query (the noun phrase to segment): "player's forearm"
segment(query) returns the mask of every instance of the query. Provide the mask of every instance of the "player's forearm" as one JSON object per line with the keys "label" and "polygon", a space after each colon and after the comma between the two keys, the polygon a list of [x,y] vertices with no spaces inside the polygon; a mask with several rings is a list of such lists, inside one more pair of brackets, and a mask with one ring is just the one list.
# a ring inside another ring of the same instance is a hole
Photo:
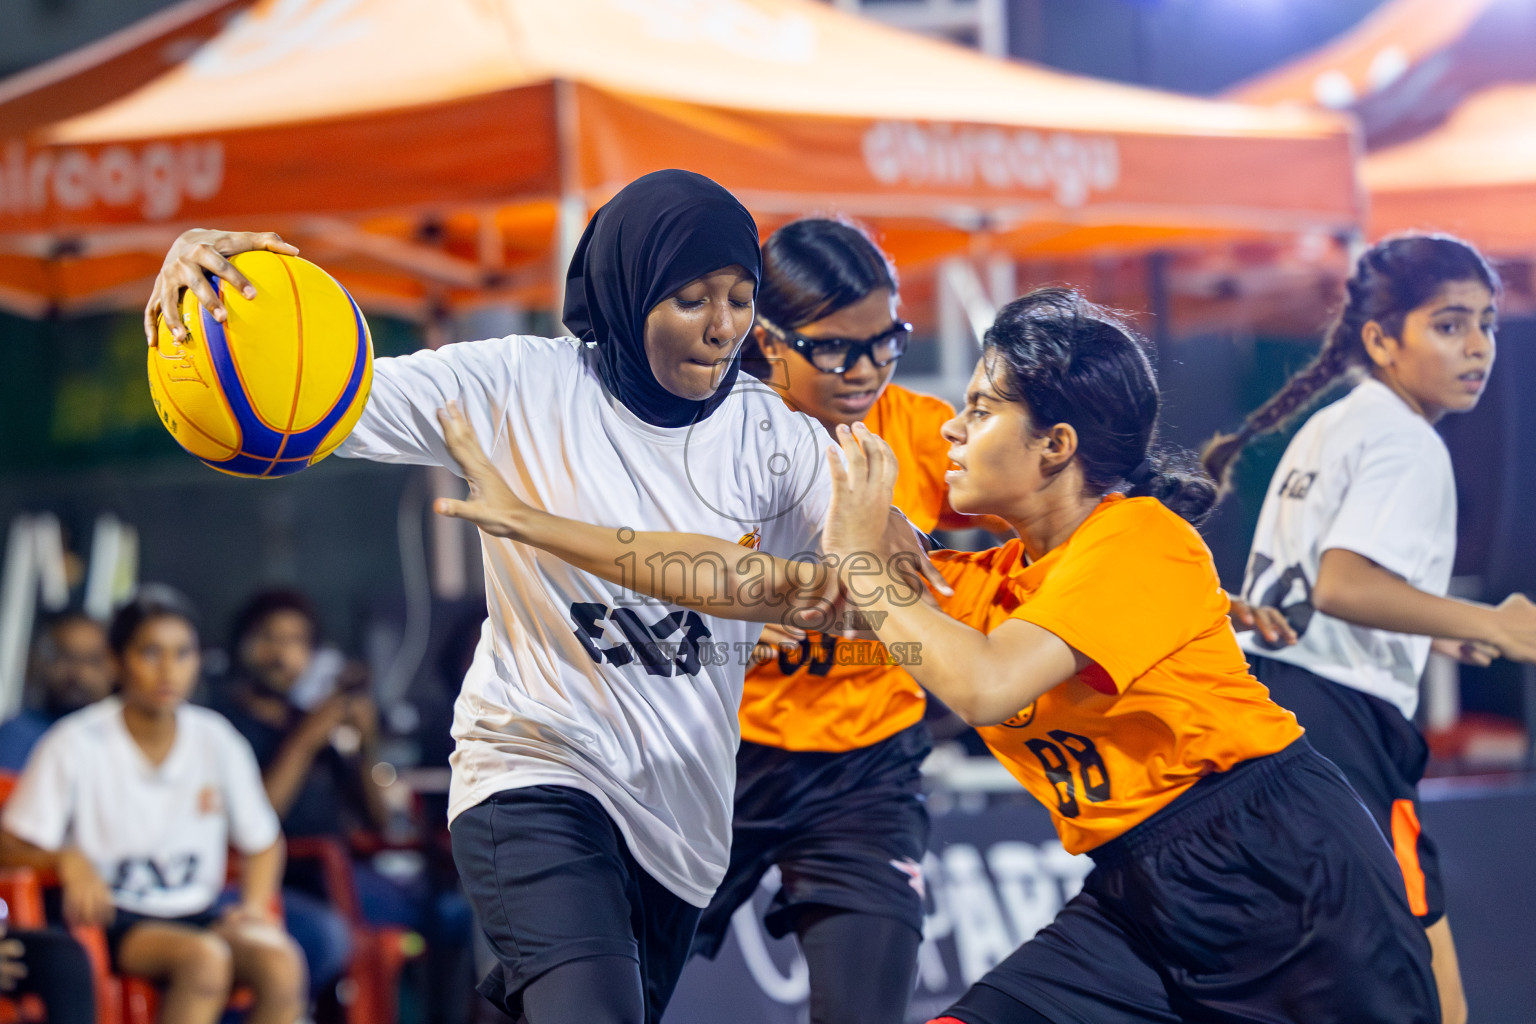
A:
{"label": "player's forearm", "polygon": [[1487,605],[1433,595],[1420,590],[1365,557],[1344,549],[1329,549],[1321,558],[1317,583],[1312,590],[1312,605],[1319,611],[1355,625],[1401,633],[1495,642],[1497,623],[1495,610]]}
{"label": "player's forearm", "polygon": [[618,529],[577,522],[531,508],[507,516],[504,535],[546,551],[576,568],[645,595],[679,606],[703,608],[713,615],[755,622],[781,622],[797,596],[818,593],[828,573],[819,563],[793,562],[703,534]]}
{"label": "player's forearm", "polygon": [[241,899],[246,906],[266,908],[273,904],[279,891],[286,858],[286,847],[284,837],[280,834],[276,841],[265,850],[246,856],[243,861],[240,881]]}
{"label": "player's forearm", "polygon": [[1065,668],[1046,651],[1021,648],[1017,637],[1005,642],[957,620],[927,599],[911,601],[888,587],[873,598],[856,593],[850,600],[872,627],[876,637],[888,646],[905,643],[910,653],[902,667],[970,726],[992,725],[1007,720],[1073,673],[1069,663]]}

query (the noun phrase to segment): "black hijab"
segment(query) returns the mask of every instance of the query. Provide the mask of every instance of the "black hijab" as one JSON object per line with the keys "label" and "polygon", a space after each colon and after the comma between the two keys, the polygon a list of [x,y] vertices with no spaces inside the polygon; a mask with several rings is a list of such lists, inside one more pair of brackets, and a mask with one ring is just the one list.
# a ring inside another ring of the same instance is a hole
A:
{"label": "black hijab", "polygon": [[732,264],[742,266],[758,282],[761,278],[758,233],[752,216],[728,191],[705,176],[682,170],[661,170],[635,179],[595,213],[587,226],[568,269],[563,321],[579,340],[597,343],[599,374],[607,389],[644,422],[663,427],[683,426],[710,414],[730,392],[739,370],[739,357],[732,359],[712,397],[701,402],[669,393],[654,376],[644,349],[644,324],[650,309],[691,281]]}

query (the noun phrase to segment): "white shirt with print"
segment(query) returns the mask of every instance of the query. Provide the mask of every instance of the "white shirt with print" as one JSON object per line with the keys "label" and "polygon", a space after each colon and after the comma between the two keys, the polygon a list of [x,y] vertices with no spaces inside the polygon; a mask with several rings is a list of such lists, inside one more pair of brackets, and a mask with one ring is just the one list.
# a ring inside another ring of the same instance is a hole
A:
{"label": "white shirt with print", "polygon": [[157,917],[179,917],[207,911],[225,885],[228,846],[250,855],[269,849],[280,835],[279,821],[266,796],[257,762],[248,743],[221,714],[185,703],[176,711],[176,733],[170,751],[158,767],[151,764],[126,728],[121,698],[112,696],[64,717],[48,730],[35,746],[0,822],[7,831],[47,851],[76,846],[111,889],[117,908]]}
{"label": "white shirt with print", "polygon": [[1311,596],[1323,552],[1337,548],[1361,554],[1421,591],[1443,597],[1447,590],[1455,554],[1457,509],[1452,465],[1445,444],[1432,426],[1382,383],[1368,377],[1343,398],[1313,415],[1291,441],[1266,493],[1241,593],[1247,602],[1284,607],[1301,636],[1297,645],[1270,650],[1256,632],[1239,634],[1247,651],[1294,664],[1325,678],[1388,701],[1411,719],[1416,707],[1431,638],[1354,625],[1312,609]]}
{"label": "white shirt with print", "polygon": [[[489,616],[455,708],[449,820],[500,791],[540,785],[570,786],[596,798],[613,818],[641,866],[681,899],[705,907],[728,865],[740,701],[747,651],[762,627],[644,598],[533,548],[481,533]],[[644,423],[607,393],[595,371],[596,350],[572,340],[509,336],[378,360],[366,412],[338,455],[457,468],[445,448],[436,411],[457,401],[491,460],[521,499],[551,513],[620,530],[696,532],[751,543],[784,558],[813,551],[830,496],[823,451],[828,436],[816,421],[788,409],[778,393],[744,374],[713,413],[692,427],[662,428]],[[712,570],[700,568],[701,590],[708,590]]]}

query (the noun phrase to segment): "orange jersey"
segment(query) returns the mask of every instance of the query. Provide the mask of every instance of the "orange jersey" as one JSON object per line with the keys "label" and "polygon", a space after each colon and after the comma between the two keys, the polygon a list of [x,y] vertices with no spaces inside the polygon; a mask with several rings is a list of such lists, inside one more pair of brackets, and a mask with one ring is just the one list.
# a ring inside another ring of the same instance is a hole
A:
{"label": "orange jersey", "polygon": [[1092,850],[1150,817],[1204,776],[1285,748],[1303,733],[1292,714],[1270,700],[1266,688],[1251,675],[1227,618],[1229,607],[1210,554],[1196,530],[1154,498],[1109,495],[1065,542],[1029,565],[1019,540],[979,553],[939,552],[934,559],[956,592],[942,603],[951,615],[986,633],[1015,616],[1047,629],[1095,663],[1049,691],[1005,723],[978,730],[1008,770],[1049,809],[1066,850],[1076,853]]}
{"label": "orange jersey", "polygon": [[[777,658],[752,668],[747,674],[740,716],[742,740],[794,751],[845,751],[869,746],[921,721],[926,703],[923,690],[880,643],[812,634],[795,650],[781,651]],[[916,526],[927,533],[937,526],[946,507],[949,443],[940,436],[940,426],[954,415],[952,407],[941,399],[916,393],[889,384],[863,422],[894,449],[900,468],[893,501]]]}

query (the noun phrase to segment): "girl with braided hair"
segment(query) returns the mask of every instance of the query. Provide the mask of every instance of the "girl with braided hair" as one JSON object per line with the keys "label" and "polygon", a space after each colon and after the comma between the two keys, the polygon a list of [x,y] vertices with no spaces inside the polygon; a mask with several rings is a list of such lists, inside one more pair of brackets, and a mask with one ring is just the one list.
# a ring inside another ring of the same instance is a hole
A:
{"label": "girl with braided hair", "polygon": [[1347,285],[1347,298],[1317,357],[1247,418],[1239,431],[1214,439],[1203,452],[1204,466],[1223,483],[1244,446],[1255,437],[1282,428],[1336,381],[1357,380],[1348,396],[1312,415],[1290,443],[1266,493],[1240,596],[1254,605],[1279,607],[1297,637],[1294,646],[1277,645],[1252,632],[1241,639],[1257,676],[1276,702],[1294,712],[1314,746],[1342,769],[1390,841],[1402,871],[1409,907],[1427,929],[1445,1023],[1461,1024],[1467,1012],[1443,900],[1435,847],[1419,826],[1417,787],[1427,760],[1427,746],[1411,721],[1418,702],[1418,682],[1432,646],[1467,663],[1486,665],[1495,656],[1536,661],[1536,605],[1516,593],[1496,607],[1445,597],[1455,553],[1456,501],[1450,456],[1433,426],[1445,413],[1470,411],[1478,403],[1494,362],[1498,277],[1472,245],[1448,236],[1416,234],[1386,239],[1364,253]]}

